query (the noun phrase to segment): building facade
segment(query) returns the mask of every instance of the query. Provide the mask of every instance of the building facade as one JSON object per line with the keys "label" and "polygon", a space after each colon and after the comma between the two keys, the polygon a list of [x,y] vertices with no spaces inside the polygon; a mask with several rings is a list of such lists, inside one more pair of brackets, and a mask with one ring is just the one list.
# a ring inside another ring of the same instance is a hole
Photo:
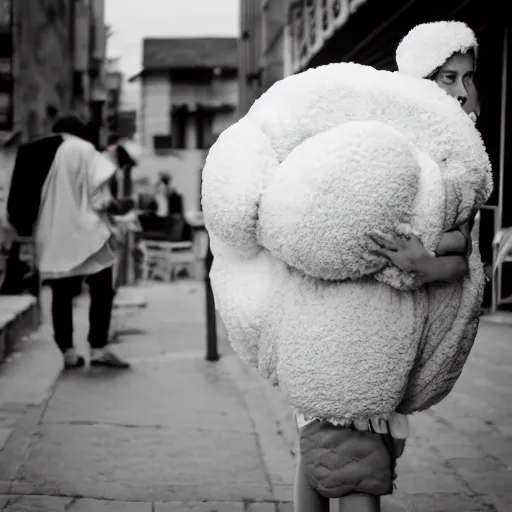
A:
{"label": "building facade", "polygon": [[[280,3],[286,11],[278,30],[286,40],[277,50],[283,63],[282,77],[311,68],[335,62],[355,62],[387,70],[396,70],[395,51],[398,44],[411,28],[420,23],[442,20],[458,20],[466,22],[475,32],[480,43],[477,76],[482,111],[478,125],[492,161],[495,186],[493,195],[481,211],[481,249],[485,263],[491,266],[493,259],[492,241],[499,229],[512,226],[512,201],[506,199],[512,195],[511,112],[509,66],[511,57],[510,16],[506,15],[504,3],[481,0],[446,0],[442,2],[391,0],[380,2],[376,0],[282,0]],[[240,95],[241,99],[240,114],[244,114],[255,99],[272,84],[263,79],[267,58],[268,47],[262,42],[269,32],[265,10],[272,3],[264,0],[241,0],[241,23],[242,43],[245,49],[240,55],[241,60]],[[490,305],[492,296],[496,295],[498,303],[504,303],[512,293],[512,264],[505,264],[500,271],[495,289],[488,287],[484,304]]]}
{"label": "building facade", "polygon": [[134,174],[134,179],[154,181],[160,171],[170,173],[177,191],[183,195],[185,211],[200,211],[201,173],[208,150],[221,132],[235,121],[238,101],[238,41],[234,38],[187,38],[183,39],[146,39],[143,43],[143,70],[133,80],[140,80],[141,101],[138,116],[138,140],[143,149],[138,159],[139,164]]}
{"label": "building facade", "polygon": [[107,98],[105,106],[106,125],[108,132],[108,136],[109,142],[113,135],[118,135],[119,127],[119,118],[120,114],[123,79],[123,75],[118,68],[118,59],[109,59],[107,66],[107,85]]}
{"label": "building facade", "polygon": [[240,27],[241,39],[239,52],[240,66],[239,80],[240,88],[239,117],[244,116],[254,101],[275,82],[291,74],[291,49],[289,45],[291,41],[288,20],[288,0],[240,0]]}

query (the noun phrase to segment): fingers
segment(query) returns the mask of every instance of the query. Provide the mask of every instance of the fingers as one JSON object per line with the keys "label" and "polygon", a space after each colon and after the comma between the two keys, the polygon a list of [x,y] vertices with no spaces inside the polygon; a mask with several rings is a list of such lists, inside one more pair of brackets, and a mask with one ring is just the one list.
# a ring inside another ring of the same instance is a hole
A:
{"label": "fingers", "polygon": [[395,230],[398,236],[406,239],[408,241],[413,233],[412,228],[409,224],[402,223],[397,226],[396,230]]}
{"label": "fingers", "polygon": [[398,246],[395,240],[391,237],[374,232],[367,235],[379,248],[387,249],[389,251],[398,251]]}
{"label": "fingers", "polygon": [[394,251],[393,251],[379,247],[374,248],[370,249],[370,254],[382,256],[388,259],[388,260],[392,260],[393,259]]}

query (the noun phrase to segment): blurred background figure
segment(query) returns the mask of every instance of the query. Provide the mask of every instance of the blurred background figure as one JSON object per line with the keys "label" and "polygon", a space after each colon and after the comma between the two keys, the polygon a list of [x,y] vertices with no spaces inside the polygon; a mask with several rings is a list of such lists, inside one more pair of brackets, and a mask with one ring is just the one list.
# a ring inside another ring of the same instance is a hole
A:
{"label": "blurred background figure", "polygon": [[115,290],[113,269],[116,259],[116,231],[112,216],[126,213],[113,198],[110,191],[111,181],[116,171],[115,165],[99,152],[85,138],[85,126],[75,117],[69,116],[56,120],[52,131],[60,136],[61,142],[55,149],[51,166],[41,192],[41,204],[35,230],[36,252],[42,278],[49,282],[52,290],[52,317],[55,341],[63,355],[65,368],[84,367],[85,359],[75,351],[73,340],[73,299],[82,280],[86,279],[90,292],[89,330],[88,339],[91,350],[90,361],[93,366],[128,368],[128,364],[107,348]]}

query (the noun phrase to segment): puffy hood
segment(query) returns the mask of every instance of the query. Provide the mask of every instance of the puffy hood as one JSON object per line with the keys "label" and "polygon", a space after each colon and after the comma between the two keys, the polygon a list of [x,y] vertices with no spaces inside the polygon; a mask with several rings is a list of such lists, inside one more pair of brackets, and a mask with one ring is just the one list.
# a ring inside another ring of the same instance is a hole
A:
{"label": "puffy hood", "polygon": [[426,78],[443,65],[455,53],[465,53],[471,49],[477,51],[478,43],[474,33],[464,22],[450,21],[442,21],[438,22],[421,24],[415,27],[403,38],[396,51],[396,60],[399,72],[419,78]]}

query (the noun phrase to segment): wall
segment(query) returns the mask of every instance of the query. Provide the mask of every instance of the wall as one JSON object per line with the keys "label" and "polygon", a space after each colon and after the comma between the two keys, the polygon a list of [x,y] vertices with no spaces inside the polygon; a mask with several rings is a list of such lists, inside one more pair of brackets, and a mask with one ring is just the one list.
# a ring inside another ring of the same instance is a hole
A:
{"label": "wall", "polygon": [[[173,150],[172,154],[156,155],[153,149],[153,135],[169,135],[171,131],[171,105],[186,105],[194,106],[198,103],[213,105],[229,104],[235,107],[238,101],[238,87],[237,78],[217,78],[208,84],[176,82],[171,84],[168,73],[165,73],[142,77],[141,104],[138,121],[139,139],[143,149],[142,155],[138,158],[139,166],[133,171],[134,181],[144,176],[154,183],[160,171],[169,172],[177,189],[184,197],[184,209],[193,211],[199,209],[201,177],[206,151],[195,149],[195,124],[187,123],[187,150]],[[213,125],[222,131],[235,121],[235,112],[217,114]]]}
{"label": "wall", "polygon": [[12,172],[17,151],[15,145],[8,145],[10,146],[0,148],[0,245],[4,240],[4,231],[9,229],[6,212],[7,200]]}
{"label": "wall", "polygon": [[[70,8],[71,3],[66,0],[12,0],[13,16],[13,83],[14,87],[12,132],[21,132],[20,141],[43,135],[49,131],[57,113],[68,113],[71,107],[73,86],[73,68],[74,56],[72,38],[73,14]],[[6,227],[6,203],[16,152],[16,146],[0,147],[0,227]]]}
{"label": "wall", "polygon": [[14,44],[14,129],[22,130],[24,138],[39,136],[47,132],[51,126],[52,118],[48,109],[54,109],[60,113],[67,113],[71,107],[73,86],[73,64],[74,60],[72,27],[74,23],[70,3],[66,0],[13,0]]}
{"label": "wall", "polygon": [[285,57],[287,49],[285,45],[286,37],[287,9],[287,3],[280,0],[267,0],[262,13],[262,22],[263,38],[262,45],[263,59],[262,90],[265,91],[277,81],[285,77]]}
{"label": "wall", "polygon": [[227,104],[236,105],[238,102],[238,84],[236,78],[215,78],[210,84],[174,82],[172,84],[172,90],[171,103],[175,105],[181,105],[188,104],[195,105],[196,103],[213,104]]}
{"label": "wall", "polygon": [[261,92],[261,76],[258,74],[261,72],[263,60],[263,39],[264,35],[262,15],[262,0],[240,0],[240,30],[242,41],[240,46],[239,63],[239,90],[240,92],[238,117],[244,116],[256,98],[260,96]]}
{"label": "wall", "polygon": [[277,81],[290,74],[290,54],[287,22],[288,0],[240,0],[242,44],[239,59],[240,74],[239,79],[240,88],[239,117],[244,116],[255,100]]}
{"label": "wall", "polygon": [[138,130],[141,136],[140,141],[145,150],[151,151],[153,144],[153,136],[169,134],[171,129],[170,124],[171,84],[167,73],[164,73],[142,78],[140,111],[138,118]]}

